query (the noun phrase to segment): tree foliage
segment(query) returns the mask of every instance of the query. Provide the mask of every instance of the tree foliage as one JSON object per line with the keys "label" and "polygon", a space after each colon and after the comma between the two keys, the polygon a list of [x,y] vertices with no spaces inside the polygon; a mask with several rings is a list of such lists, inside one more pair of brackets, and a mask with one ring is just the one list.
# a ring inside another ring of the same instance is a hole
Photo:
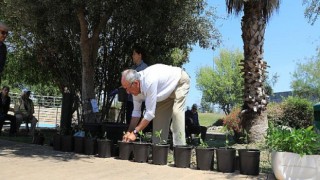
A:
{"label": "tree foliage", "polygon": [[305,98],[312,99],[316,100],[314,101],[319,101],[320,93],[320,76],[319,72],[320,66],[320,50],[318,54],[319,55],[310,58],[304,63],[297,63],[297,65],[296,69],[293,73],[293,79],[291,83],[291,86],[295,94]]}
{"label": "tree foliage", "polygon": [[210,102],[214,104],[219,104],[220,108],[226,113],[224,114],[229,114],[232,108],[238,104],[242,102],[242,96],[243,94],[242,89],[243,79],[241,76],[241,72],[239,64],[241,59],[243,59],[243,54],[238,50],[235,51],[221,50],[218,58],[214,59],[215,68],[206,66],[200,68],[196,75],[197,79],[197,87],[202,91],[205,101]]}
{"label": "tree foliage", "polygon": [[318,17],[320,14],[320,1],[318,0],[303,0],[303,4],[306,5],[305,13],[305,17],[308,19],[311,24],[314,24],[318,18]]}
{"label": "tree foliage", "polygon": [[120,86],[120,72],[131,66],[131,49],[134,44],[139,44],[147,50],[148,57],[145,61],[150,65],[157,63],[172,64],[179,66],[186,62],[191,45],[198,43],[201,47],[208,48],[218,44],[220,35],[214,25],[214,12],[205,11],[206,5],[205,1],[201,0],[174,1],[170,0],[152,0],[148,1],[138,0],[134,1],[102,0],[83,1],[79,0],[66,1],[60,0],[9,0],[0,2],[0,17],[6,21],[11,27],[10,39],[11,53],[5,77],[13,82],[32,84],[52,84],[58,86],[61,92],[67,87],[74,93],[81,92],[83,101],[89,98],[102,97],[102,109],[107,110],[111,103],[107,93]]}

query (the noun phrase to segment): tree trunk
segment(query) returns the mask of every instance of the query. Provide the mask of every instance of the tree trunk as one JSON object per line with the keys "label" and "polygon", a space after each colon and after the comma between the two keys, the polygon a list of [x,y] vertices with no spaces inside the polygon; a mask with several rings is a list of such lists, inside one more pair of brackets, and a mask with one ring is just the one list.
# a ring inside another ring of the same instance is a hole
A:
{"label": "tree trunk", "polygon": [[79,7],[77,12],[77,16],[79,20],[81,32],[80,40],[80,44],[82,59],[82,90],[81,94],[82,98],[83,111],[82,114],[84,123],[90,123],[97,122],[96,114],[93,111],[91,104],[91,99],[95,99],[95,87],[94,83],[95,69],[95,64],[97,57],[98,50],[99,44],[99,35],[103,26],[105,26],[107,19],[105,15],[106,14],[102,14],[100,18],[100,23],[95,26],[89,31],[88,27],[89,27],[87,20],[85,17],[85,11],[84,7]]}
{"label": "tree trunk", "polygon": [[244,8],[244,14],[241,25],[242,31],[242,37],[244,44],[244,60],[242,64],[243,68],[242,70],[244,79],[244,99],[242,119],[242,123],[243,127],[248,133],[250,142],[255,142],[263,140],[267,127],[267,121],[265,113],[267,102],[268,97],[265,92],[264,86],[264,82],[266,78],[265,73],[266,73],[267,63],[263,59],[263,53],[264,37],[266,22],[258,8],[254,7],[260,3],[245,3]]}

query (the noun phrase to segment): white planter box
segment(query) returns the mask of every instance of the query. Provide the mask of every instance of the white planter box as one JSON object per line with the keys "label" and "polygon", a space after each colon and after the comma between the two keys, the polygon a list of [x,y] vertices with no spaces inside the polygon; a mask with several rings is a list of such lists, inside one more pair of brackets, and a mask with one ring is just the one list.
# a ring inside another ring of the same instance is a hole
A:
{"label": "white planter box", "polygon": [[273,171],[276,178],[280,180],[319,180],[320,178],[320,155],[306,155],[301,157],[299,154],[287,152],[274,152],[276,151],[272,152],[272,161],[271,159],[272,167]]}

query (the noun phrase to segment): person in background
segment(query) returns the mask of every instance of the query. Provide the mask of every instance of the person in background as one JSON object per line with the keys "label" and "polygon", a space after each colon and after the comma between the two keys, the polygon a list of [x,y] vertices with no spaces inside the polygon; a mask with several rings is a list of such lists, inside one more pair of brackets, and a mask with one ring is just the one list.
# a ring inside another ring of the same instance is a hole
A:
{"label": "person in background", "polygon": [[10,99],[9,93],[10,89],[8,86],[4,86],[0,94],[0,133],[1,135],[3,125],[5,120],[10,120],[10,129],[9,134],[10,136],[14,136],[16,133],[16,120],[15,116],[8,114],[8,111],[11,110],[10,107],[11,97]]}
{"label": "person in background", "polygon": [[197,109],[198,109],[197,104],[193,104],[191,110],[188,109],[185,113],[185,117],[186,131],[186,136],[189,137],[192,135],[190,134],[197,134],[197,135],[201,133],[201,139],[204,140],[206,139],[206,136],[207,128],[203,126],[200,126]]}
{"label": "person in background", "polygon": [[[162,64],[155,64],[139,72],[135,70],[129,69],[122,72],[121,85],[129,93],[133,95],[134,110],[133,111],[130,125],[127,132],[123,137],[123,141],[128,142],[135,141],[137,137],[137,133],[145,129],[152,120],[153,122],[153,134],[158,131],[162,130],[161,137],[162,140],[168,140],[169,130],[171,121],[171,128],[173,139],[173,145],[186,145],[185,132],[185,115],[184,110],[186,98],[190,87],[190,78],[186,72],[181,68]],[[140,122],[141,112],[141,106],[143,101],[145,101],[146,109],[142,119]],[[152,135],[152,143],[159,143],[160,139]]]}
{"label": "person in background", "polygon": [[[145,58],[145,53],[142,47],[136,45],[136,46],[133,47],[132,56],[132,60],[134,64],[132,67],[132,69],[136,70],[138,72],[142,70],[143,70],[149,66],[142,60]],[[133,109],[133,99],[131,94],[128,94],[128,98],[126,104],[126,120],[127,124],[130,124],[131,117]],[[142,106],[142,109],[144,109],[144,103]]]}
{"label": "person in background", "polygon": [[[24,122],[31,123],[31,135],[33,135],[36,125],[38,121],[33,115],[34,113],[34,105],[31,99],[30,100],[31,91],[27,89],[23,89],[22,92],[21,96],[15,106],[15,115],[17,123],[17,130],[18,132],[23,121]],[[27,123],[27,129],[29,134],[29,132],[28,125]]]}
{"label": "person in background", "polygon": [[1,77],[2,72],[3,72],[7,57],[7,48],[4,42],[8,34],[8,32],[9,28],[2,22],[0,22],[0,83],[1,81]]}

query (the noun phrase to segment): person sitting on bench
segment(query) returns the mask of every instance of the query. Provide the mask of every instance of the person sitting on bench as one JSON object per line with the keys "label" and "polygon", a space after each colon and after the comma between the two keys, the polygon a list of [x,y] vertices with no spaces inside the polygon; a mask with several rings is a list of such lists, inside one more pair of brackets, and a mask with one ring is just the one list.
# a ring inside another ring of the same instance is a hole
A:
{"label": "person sitting on bench", "polygon": [[198,116],[197,109],[197,105],[195,104],[193,104],[191,110],[187,110],[185,113],[185,117],[186,123],[185,121],[186,129],[186,137],[190,137],[192,133],[193,134],[197,134],[197,135],[201,133],[201,139],[204,140],[205,140],[206,136],[207,128],[203,126],[200,126]]}
{"label": "person sitting on bench", "polygon": [[16,133],[16,120],[15,116],[8,114],[9,108],[10,110],[10,105],[11,99],[9,95],[10,88],[8,86],[4,86],[0,94],[0,133],[1,135],[3,125],[5,121],[6,120],[10,120],[10,128],[9,135],[12,136]]}
{"label": "person sitting on bench", "polygon": [[17,122],[17,128],[18,132],[20,127],[22,123],[22,122],[26,122],[27,133],[28,132],[29,134],[29,128],[28,123],[31,123],[31,135],[33,135],[36,125],[38,121],[33,115],[34,113],[34,105],[31,99],[30,98],[31,91],[30,91],[27,89],[23,89],[22,92],[21,96],[15,106],[15,115]]}

